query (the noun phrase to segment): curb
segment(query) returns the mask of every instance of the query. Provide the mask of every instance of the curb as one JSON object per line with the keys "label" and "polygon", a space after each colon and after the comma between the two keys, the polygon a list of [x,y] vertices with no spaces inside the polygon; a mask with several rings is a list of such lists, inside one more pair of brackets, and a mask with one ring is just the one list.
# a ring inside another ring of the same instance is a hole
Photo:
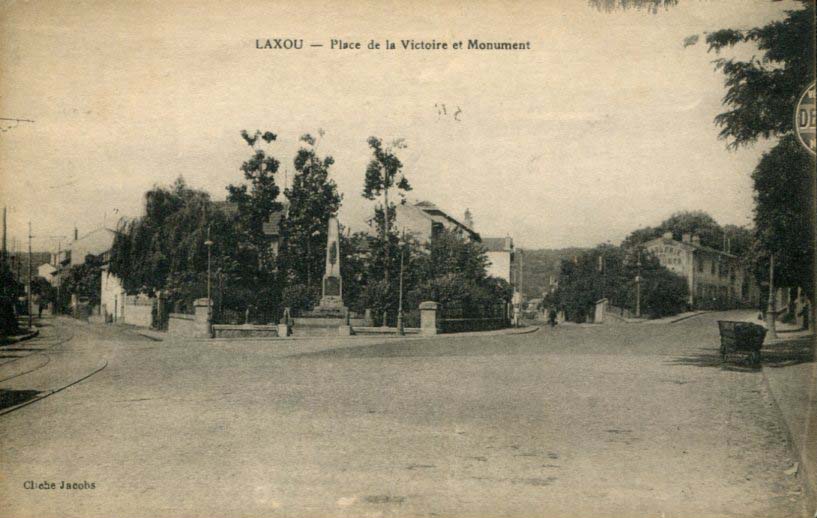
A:
{"label": "curb", "polygon": [[147,331],[141,330],[135,330],[135,333],[141,336],[149,339],[153,341],[160,342],[164,341],[164,336],[158,336],[153,333]]}
{"label": "curb", "polygon": [[[289,342],[302,340],[329,339],[341,339],[347,341],[353,341],[370,339],[385,340],[417,340],[447,337],[492,336],[522,335],[533,333],[539,330],[541,326],[531,326],[523,328],[509,328],[497,330],[475,331],[456,333],[440,333],[433,335],[423,335],[419,333],[409,333],[402,335],[387,333],[356,334],[345,336],[331,335],[273,337],[240,337],[218,338],[187,338],[187,341],[203,343],[224,343],[250,341],[267,342]],[[157,341],[162,341],[162,338],[156,338],[140,333],[139,334]]]}
{"label": "curb", "polygon": [[686,315],[677,319],[669,321],[668,323],[672,324],[696,317],[702,315],[706,313],[706,311],[700,311],[694,313],[690,315]]}
{"label": "curb", "polygon": [[39,401],[73,386],[91,377],[106,368],[109,365],[106,359],[103,364],[88,374],[64,386],[54,389],[49,390],[36,397],[0,411],[0,416],[13,412],[19,409]]}
{"label": "curb", "polygon": [[0,340],[0,345],[9,345],[21,342],[35,337],[39,335],[39,329],[36,329],[24,335],[20,335],[13,337],[4,338]]}
{"label": "curb", "polygon": [[497,333],[497,335],[519,335],[530,334],[540,330],[540,326],[531,326],[529,327],[522,328],[518,331],[516,331],[501,333]]}
{"label": "curb", "polygon": [[807,464],[804,460],[805,458],[805,452],[801,452],[794,439],[794,435],[785,418],[779,402],[772,389],[766,373],[766,366],[761,368],[763,381],[767,390],[775,404],[779,418],[783,425],[789,447],[793,454],[795,459],[799,463],[797,477],[801,480],[808,506],[807,515],[810,516],[811,510],[814,509],[814,516],[817,517],[817,488],[811,486]]}

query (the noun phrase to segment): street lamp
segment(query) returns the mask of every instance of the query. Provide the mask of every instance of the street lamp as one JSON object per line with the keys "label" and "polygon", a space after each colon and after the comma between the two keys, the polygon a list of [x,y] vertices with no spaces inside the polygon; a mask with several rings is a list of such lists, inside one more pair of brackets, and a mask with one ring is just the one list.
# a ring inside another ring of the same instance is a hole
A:
{"label": "street lamp", "polygon": [[208,321],[212,321],[212,312],[211,289],[211,250],[213,243],[210,238],[210,227],[208,224],[207,231],[207,238],[204,244],[207,246],[207,288],[208,310]]}
{"label": "street lamp", "polygon": [[776,330],[776,321],[775,317],[776,307],[776,303],[774,291],[774,254],[770,255],[769,290],[767,313],[767,331],[769,339],[777,339]]}
{"label": "street lamp", "polygon": [[641,318],[641,302],[640,300],[641,296],[640,292],[641,274],[641,249],[639,248],[637,252],[638,253],[636,267],[637,265],[637,273],[635,278],[636,290],[636,318]]}
{"label": "street lamp", "polygon": [[401,241],[400,263],[399,284],[398,313],[397,311],[397,334],[401,336],[405,334],[403,323],[403,285],[404,263],[405,237],[405,231],[404,229]]}

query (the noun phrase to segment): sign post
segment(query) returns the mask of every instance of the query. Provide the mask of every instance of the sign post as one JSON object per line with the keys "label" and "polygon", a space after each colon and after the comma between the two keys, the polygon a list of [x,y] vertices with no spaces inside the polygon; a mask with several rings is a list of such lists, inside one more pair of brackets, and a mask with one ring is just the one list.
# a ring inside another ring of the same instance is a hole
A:
{"label": "sign post", "polygon": [[815,82],[812,82],[804,91],[800,96],[796,107],[794,117],[795,117],[794,124],[795,132],[799,141],[811,155],[817,154],[817,146],[815,139],[815,126],[817,117],[815,114]]}

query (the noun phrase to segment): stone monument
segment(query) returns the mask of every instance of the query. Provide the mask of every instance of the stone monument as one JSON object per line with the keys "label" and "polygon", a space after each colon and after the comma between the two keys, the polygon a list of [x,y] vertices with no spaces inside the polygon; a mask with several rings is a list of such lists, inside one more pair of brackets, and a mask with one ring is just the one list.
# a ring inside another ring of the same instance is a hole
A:
{"label": "stone monument", "polygon": [[324,316],[334,316],[346,318],[347,308],[343,305],[342,294],[342,285],[340,257],[339,224],[337,218],[333,216],[329,219],[328,226],[325,271],[322,281],[322,296],[318,306],[314,309],[313,314]]}

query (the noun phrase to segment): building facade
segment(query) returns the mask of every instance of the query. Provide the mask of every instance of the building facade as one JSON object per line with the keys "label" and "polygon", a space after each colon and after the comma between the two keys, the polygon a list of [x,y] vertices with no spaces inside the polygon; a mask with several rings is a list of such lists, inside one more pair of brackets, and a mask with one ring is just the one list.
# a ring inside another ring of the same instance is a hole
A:
{"label": "building facade", "polygon": [[82,265],[88,255],[96,256],[100,256],[110,251],[112,247],[114,239],[116,235],[116,231],[104,227],[89,232],[81,237],[76,237],[71,245],[70,262],[70,266]]}
{"label": "building facade", "polygon": [[503,279],[512,285],[516,285],[514,274],[515,270],[515,254],[513,241],[511,237],[507,236],[503,238],[495,238],[487,237],[482,239],[482,243],[486,250],[486,255],[490,263],[487,268],[487,275]]}
{"label": "building facade", "polygon": [[681,241],[675,240],[670,232],[645,244],[644,248],[658,258],[661,264],[671,271],[686,278],[689,292],[688,300],[691,307],[699,309],[721,309],[743,307],[758,307],[760,295],[754,277],[738,257],[725,251],[713,249],[702,245],[698,236],[684,234]]}
{"label": "building facade", "polygon": [[[397,231],[413,237],[422,244],[429,243],[433,237],[445,229],[457,232],[472,240],[479,241],[480,237],[475,231],[464,223],[455,218],[432,203],[427,201],[422,201],[417,203],[404,203],[396,205],[394,227]],[[373,224],[370,225],[374,231]]]}

